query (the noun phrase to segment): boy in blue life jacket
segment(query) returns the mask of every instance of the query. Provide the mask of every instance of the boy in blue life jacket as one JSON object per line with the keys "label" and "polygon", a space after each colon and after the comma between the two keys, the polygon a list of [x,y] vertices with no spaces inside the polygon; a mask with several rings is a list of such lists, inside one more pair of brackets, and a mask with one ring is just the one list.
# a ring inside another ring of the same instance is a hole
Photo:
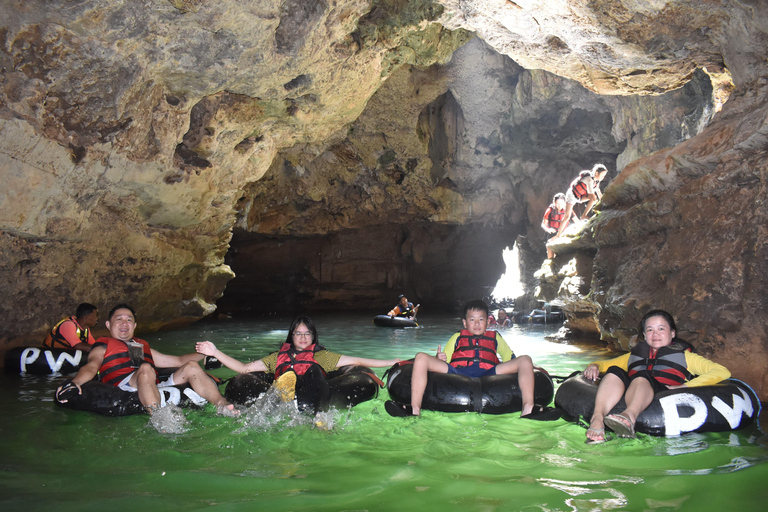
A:
{"label": "boy in blue life jacket", "polygon": [[488,331],[489,307],[483,300],[473,300],[466,303],[463,309],[463,330],[453,335],[443,351],[438,347],[436,356],[421,352],[416,355],[413,365],[411,381],[411,405],[399,404],[389,399],[385,404],[385,408],[391,416],[416,416],[420,415],[422,401],[427,384],[428,372],[443,373],[454,373],[474,377],[481,377],[486,375],[518,373],[518,380],[523,402],[521,417],[529,415],[534,409],[534,368],[531,358],[526,355],[516,357],[503,338],[497,331]]}

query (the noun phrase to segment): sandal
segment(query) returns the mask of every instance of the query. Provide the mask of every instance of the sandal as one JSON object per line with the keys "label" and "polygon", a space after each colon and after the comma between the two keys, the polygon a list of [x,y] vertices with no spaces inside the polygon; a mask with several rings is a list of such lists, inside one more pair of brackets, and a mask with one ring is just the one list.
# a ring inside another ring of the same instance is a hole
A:
{"label": "sandal", "polygon": [[636,436],[633,423],[625,416],[621,414],[612,414],[604,418],[604,424],[620,437],[625,438],[635,438]]}
{"label": "sandal", "polygon": [[588,445],[601,444],[606,442],[605,434],[604,429],[600,429],[588,428],[587,433],[591,431],[603,437],[599,437],[591,440],[588,436],[585,442]]}
{"label": "sandal", "polygon": [[411,406],[403,404],[399,404],[392,400],[387,400],[385,403],[385,409],[387,413],[391,416],[396,417],[406,417],[413,416],[413,410]]}
{"label": "sandal", "polygon": [[562,416],[562,410],[555,407],[543,406],[536,404],[530,413],[520,416],[521,419],[528,419],[542,421],[554,421],[560,419]]}

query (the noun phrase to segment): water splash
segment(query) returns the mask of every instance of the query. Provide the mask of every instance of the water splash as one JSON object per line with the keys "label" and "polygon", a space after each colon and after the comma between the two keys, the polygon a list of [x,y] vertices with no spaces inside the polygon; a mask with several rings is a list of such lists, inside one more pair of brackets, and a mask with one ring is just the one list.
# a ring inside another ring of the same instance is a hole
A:
{"label": "water splash", "polygon": [[186,432],[188,423],[183,411],[181,408],[172,404],[168,404],[158,410],[150,416],[149,424],[159,433],[174,434],[180,434]]}
{"label": "water splash", "polygon": [[266,432],[301,426],[312,426],[326,430],[332,430],[335,424],[334,410],[319,412],[313,416],[307,413],[299,411],[295,400],[283,401],[275,389],[271,388],[241,410],[242,426],[237,432],[242,433],[250,431]]}

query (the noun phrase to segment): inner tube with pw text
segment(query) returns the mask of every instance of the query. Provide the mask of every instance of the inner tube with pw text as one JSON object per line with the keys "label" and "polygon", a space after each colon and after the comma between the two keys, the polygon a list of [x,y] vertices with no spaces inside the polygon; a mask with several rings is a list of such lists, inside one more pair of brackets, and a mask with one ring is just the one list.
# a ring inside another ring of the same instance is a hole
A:
{"label": "inner tube with pw text", "polygon": [[[690,432],[718,432],[742,429],[752,424],[759,415],[761,406],[758,396],[750,386],[740,380],[731,378],[715,385],[670,389],[657,393],[649,406],[637,417],[635,431],[655,436],[677,436]],[[598,385],[579,373],[564,381],[560,386],[555,397],[555,404],[575,418],[581,417],[588,422],[592,416]],[[619,413],[627,407],[623,397],[612,410],[612,414]]]}

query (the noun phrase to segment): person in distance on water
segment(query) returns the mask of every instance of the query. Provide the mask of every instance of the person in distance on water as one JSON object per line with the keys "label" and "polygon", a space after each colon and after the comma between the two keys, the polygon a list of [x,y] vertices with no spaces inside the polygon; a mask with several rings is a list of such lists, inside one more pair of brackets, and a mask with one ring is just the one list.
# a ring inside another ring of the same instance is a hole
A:
{"label": "person in distance on water", "polygon": [[393,318],[396,317],[402,317],[410,319],[414,319],[418,313],[419,305],[414,307],[413,303],[409,302],[406,296],[401,294],[398,298],[398,303],[387,315]]}

